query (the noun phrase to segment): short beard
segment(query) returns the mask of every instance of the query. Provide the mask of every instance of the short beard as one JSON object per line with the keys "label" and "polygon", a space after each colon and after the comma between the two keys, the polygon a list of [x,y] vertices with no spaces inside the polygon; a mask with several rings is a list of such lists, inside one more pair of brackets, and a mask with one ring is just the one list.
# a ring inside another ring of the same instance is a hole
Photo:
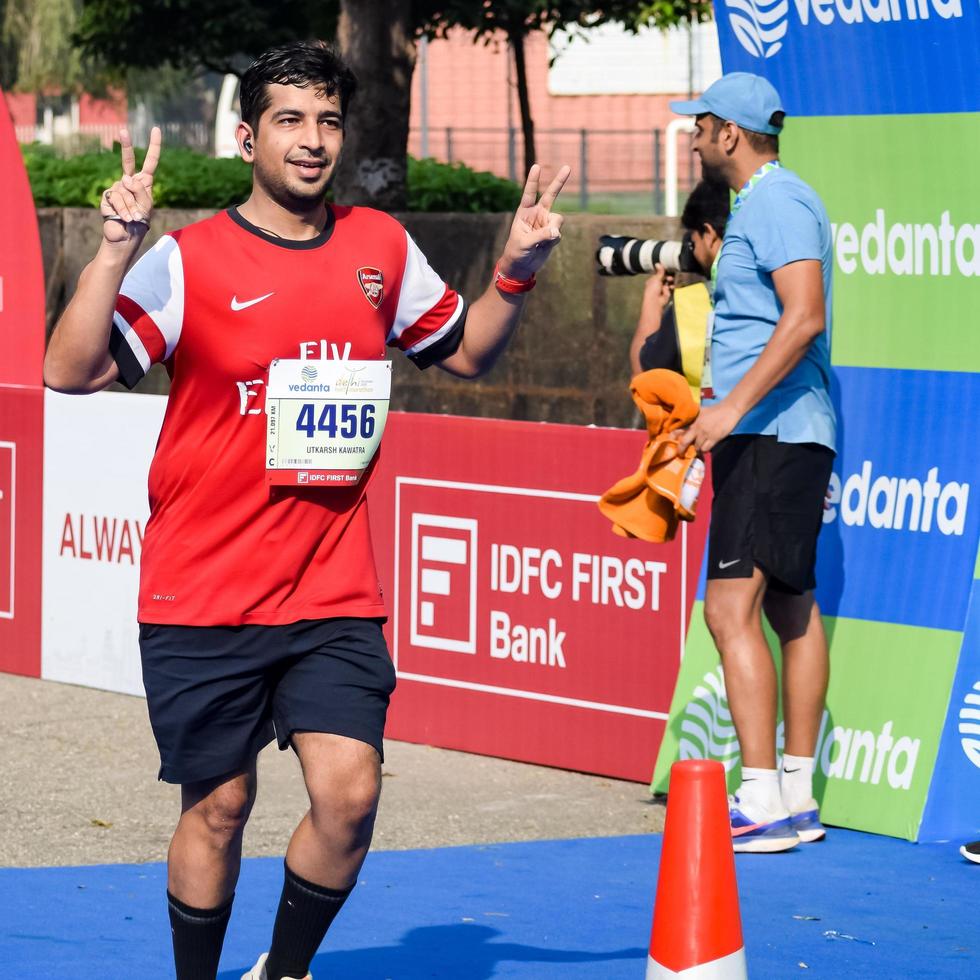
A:
{"label": "short beard", "polygon": [[726,178],[720,167],[706,163],[702,157],[702,179],[709,182],[727,184]]}
{"label": "short beard", "polygon": [[321,204],[334,179],[336,166],[331,172],[326,182],[321,187],[298,193],[286,184],[277,172],[269,173],[256,162],[253,166],[253,178],[258,182],[269,197],[286,210],[295,213],[306,213],[313,210]]}

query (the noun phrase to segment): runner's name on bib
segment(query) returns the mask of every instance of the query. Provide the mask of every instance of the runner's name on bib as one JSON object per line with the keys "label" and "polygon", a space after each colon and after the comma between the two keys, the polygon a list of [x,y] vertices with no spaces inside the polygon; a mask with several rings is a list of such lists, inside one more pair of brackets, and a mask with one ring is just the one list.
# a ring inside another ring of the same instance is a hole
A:
{"label": "runner's name on bib", "polygon": [[269,485],[346,486],[357,484],[368,468],[380,444],[388,413],[391,384],[391,361],[313,360],[278,359],[270,365],[267,392],[266,478]]}

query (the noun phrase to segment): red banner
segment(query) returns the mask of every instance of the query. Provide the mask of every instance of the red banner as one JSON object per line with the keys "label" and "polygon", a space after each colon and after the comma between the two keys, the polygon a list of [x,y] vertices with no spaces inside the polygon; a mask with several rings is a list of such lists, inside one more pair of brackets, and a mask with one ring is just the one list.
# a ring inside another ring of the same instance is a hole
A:
{"label": "red banner", "polygon": [[44,286],[39,237],[32,196],[4,99],[0,96],[0,250],[0,671],[40,675],[41,491],[43,421],[42,365],[44,349]]}
{"label": "red banner", "polygon": [[658,545],[618,537],[596,507],[597,497],[619,478],[636,470],[645,432],[392,413],[379,466],[370,494],[376,553],[390,611],[389,641],[399,677],[388,730],[390,737],[642,781],[649,779],[668,713],[701,562],[707,519],[682,526],[674,542]]}

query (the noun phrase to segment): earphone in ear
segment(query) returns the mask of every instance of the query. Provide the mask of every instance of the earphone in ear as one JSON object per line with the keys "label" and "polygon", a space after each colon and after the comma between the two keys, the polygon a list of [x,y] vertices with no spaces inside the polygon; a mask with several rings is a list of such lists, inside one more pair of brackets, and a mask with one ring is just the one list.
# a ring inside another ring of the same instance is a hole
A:
{"label": "earphone in ear", "polygon": [[247,152],[251,153],[253,148],[252,143],[250,138],[246,138],[243,142],[244,148]]}

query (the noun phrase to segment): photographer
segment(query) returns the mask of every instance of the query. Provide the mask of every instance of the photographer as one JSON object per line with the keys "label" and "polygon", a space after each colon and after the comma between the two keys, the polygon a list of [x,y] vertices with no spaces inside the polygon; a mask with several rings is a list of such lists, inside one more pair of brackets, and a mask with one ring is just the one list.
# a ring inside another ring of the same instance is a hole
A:
{"label": "photographer", "polygon": [[[685,373],[678,339],[680,333],[690,330],[703,336],[706,328],[703,296],[692,295],[693,303],[686,303],[684,290],[705,291],[705,285],[699,282],[674,288],[674,277],[659,262],[646,282],[638,323],[630,345],[630,368],[633,375],[654,368],[669,368]],[[709,289],[713,290],[713,267],[719,254],[729,213],[729,189],[725,184],[702,179],[694,189],[688,199],[681,217],[682,226],[690,240],[694,259],[700,272],[712,281]],[[691,365],[699,373],[702,365]],[[672,294],[681,301],[675,304]]]}

